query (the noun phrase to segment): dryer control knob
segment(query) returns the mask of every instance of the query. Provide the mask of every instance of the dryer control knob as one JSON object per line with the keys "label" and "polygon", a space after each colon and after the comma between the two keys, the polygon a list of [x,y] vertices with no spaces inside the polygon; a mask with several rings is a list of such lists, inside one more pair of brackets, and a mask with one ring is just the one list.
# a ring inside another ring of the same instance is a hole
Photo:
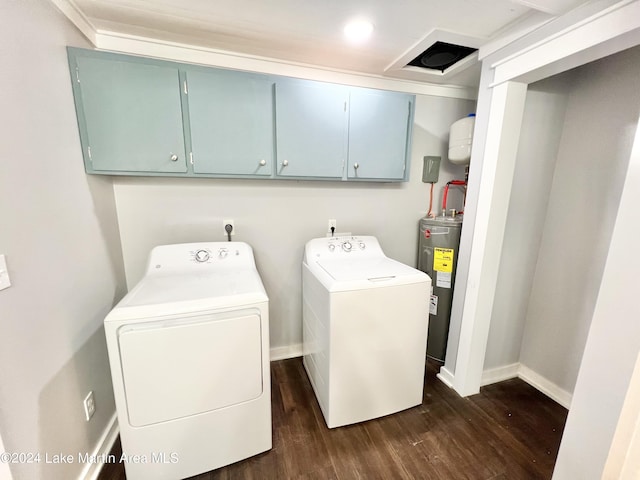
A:
{"label": "dryer control knob", "polygon": [[329,244],[328,247],[329,251],[332,252],[335,250],[335,245],[333,244]]}
{"label": "dryer control knob", "polygon": [[227,257],[228,253],[228,250],[225,248],[221,248],[218,253],[218,257],[222,259]]}
{"label": "dryer control knob", "polygon": [[194,257],[196,261],[201,263],[205,262],[209,260],[210,256],[209,252],[205,250],[198,250],[197,252],[196,250]]}
{"label": "dryer control knob", "polygon": [[350,252],[352,249],[352,244],[349,242],[347,241],[342,244],[342,249],[347,252]]}
{"label": "dryer control knob", "polygon": [[359,244],[359,248],[363,250],[366,248],[366,244],[364,242],[360,242]]}

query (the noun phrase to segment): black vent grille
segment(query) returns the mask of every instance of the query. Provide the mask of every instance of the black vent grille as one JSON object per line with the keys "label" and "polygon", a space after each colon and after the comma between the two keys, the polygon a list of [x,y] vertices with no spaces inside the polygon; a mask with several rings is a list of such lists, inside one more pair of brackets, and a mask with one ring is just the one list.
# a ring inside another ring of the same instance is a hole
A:
{"label": "black vent grille", "polygon": [[406,65],[436,70],[443,72],[448,68],[477,50],[477,49],[438,41]]}

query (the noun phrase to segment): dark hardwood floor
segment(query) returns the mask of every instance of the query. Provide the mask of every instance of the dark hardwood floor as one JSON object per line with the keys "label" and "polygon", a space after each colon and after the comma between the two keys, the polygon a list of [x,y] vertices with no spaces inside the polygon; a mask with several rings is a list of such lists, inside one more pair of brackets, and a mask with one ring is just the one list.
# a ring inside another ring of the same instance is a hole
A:
{"label": "dark hardwood floor", "polygon": [[[550,479],[568,411],[518,378],[481,388],[481,394],[466,398],[460,397],[435,377],[440,365],[430,359],[427,363],[426,386],[422,405],[393,415],[359,424],[330,430],[326,426],[300,359],[272,362],[273,449],[255,457],[193,477],[189,480],[266,479],[316,479],[321,480],[342,479],[517,480]],[[122,464],[106,464],[98,480],[122,480],[126,478]],[[112,453],[120,456],[120,445],[118,440]]]}

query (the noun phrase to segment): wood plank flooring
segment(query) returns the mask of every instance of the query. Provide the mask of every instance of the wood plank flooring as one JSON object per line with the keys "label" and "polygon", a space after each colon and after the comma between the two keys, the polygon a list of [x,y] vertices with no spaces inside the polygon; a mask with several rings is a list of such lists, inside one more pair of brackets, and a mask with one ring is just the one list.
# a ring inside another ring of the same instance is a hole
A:
{"label": "wood plank flooring", "polygon": [[[232,465],[193,477],[189,480],[300,479],[308,480],[395,479],[464,480],[521,480],[550,479],[568,411],[518,378],[481,388],[481,393],[465,399],[460,397],[434,377],[441,366],[432,360],[427,361],[426,387],[422,405],[390,416],[355,425],[329,430],[326,426],[300,359],[272,362],[273,450]],[[107,464],[98,480],[125,480],[124,467],[118,464]],[[119,440],[112,453],[120,455]]]}

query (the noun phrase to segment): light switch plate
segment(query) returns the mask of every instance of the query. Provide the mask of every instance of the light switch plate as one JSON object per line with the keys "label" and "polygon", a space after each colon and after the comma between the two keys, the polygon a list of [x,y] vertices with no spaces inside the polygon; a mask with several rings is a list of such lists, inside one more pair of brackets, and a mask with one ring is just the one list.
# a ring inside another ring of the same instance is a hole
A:
{"label": "light switch plate", "polygon": [[6,263],[5,255],[0,255],[0,290],[6,289],[11,286],[9,274]]}

